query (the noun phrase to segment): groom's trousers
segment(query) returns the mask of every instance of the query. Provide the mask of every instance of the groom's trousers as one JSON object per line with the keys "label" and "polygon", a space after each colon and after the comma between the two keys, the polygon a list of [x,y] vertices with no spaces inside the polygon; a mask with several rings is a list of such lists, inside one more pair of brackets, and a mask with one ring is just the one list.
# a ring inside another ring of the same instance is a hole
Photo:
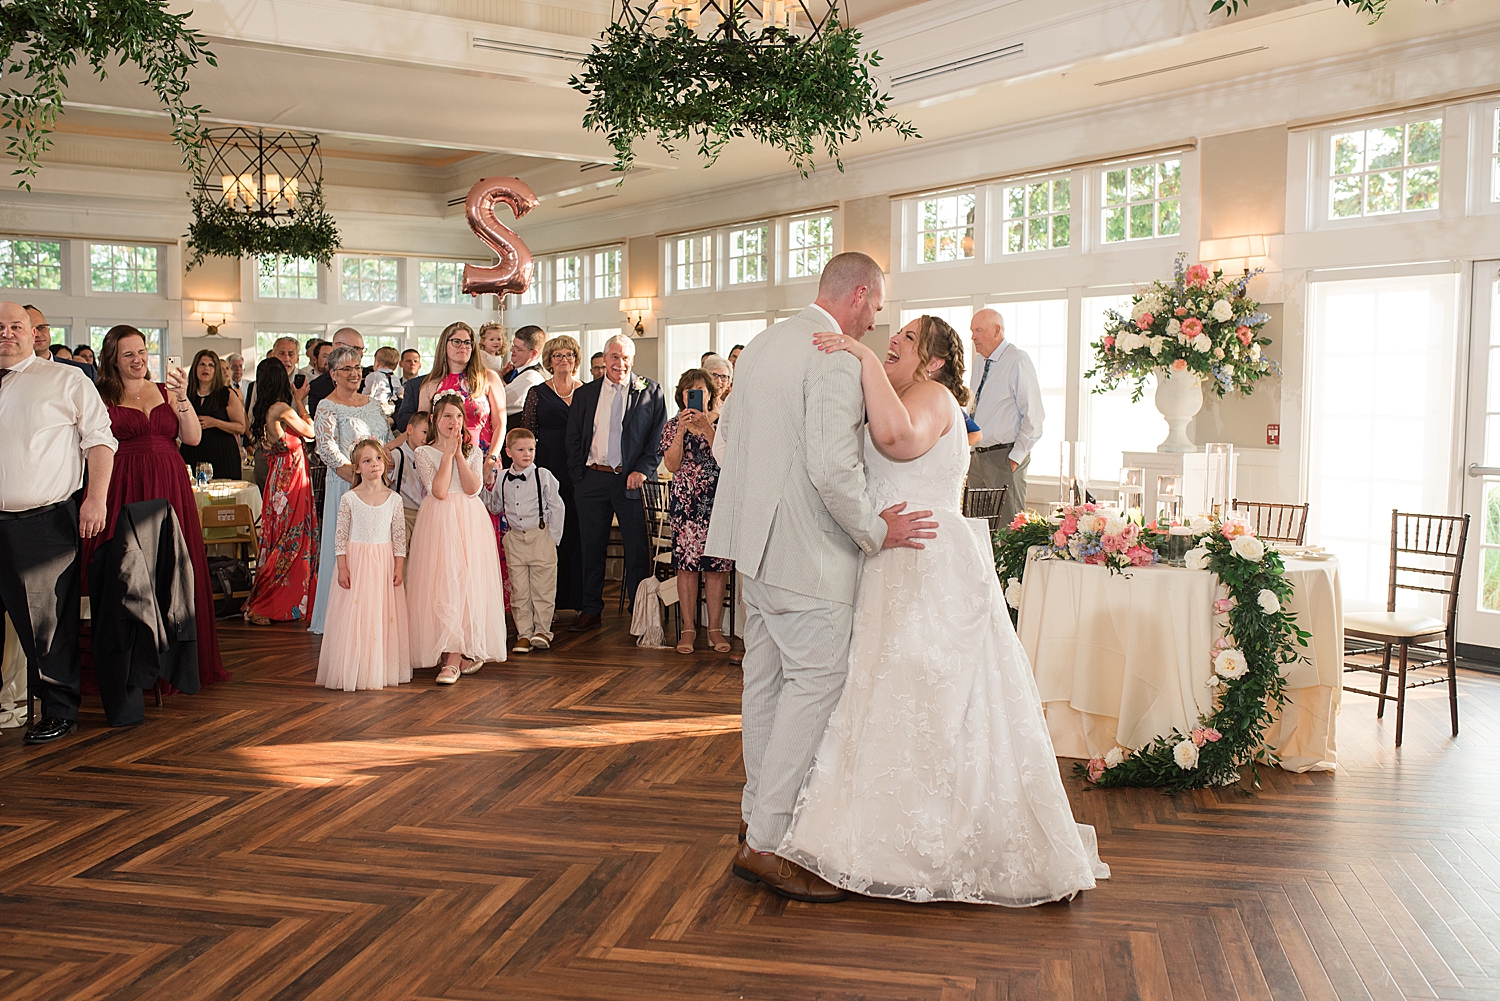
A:
{"label": "groom's trousers", "polygon": [[776,851],[790,824],[799,791],[810,769],[830,717],[839,700],[846,676],[853,617],[853,605],[811,597],[744,577],[742,589],[745,607],[742,719],[743,756],[747,779],[742,798],[742,819],[748,824],[747,843],[758,851]]}

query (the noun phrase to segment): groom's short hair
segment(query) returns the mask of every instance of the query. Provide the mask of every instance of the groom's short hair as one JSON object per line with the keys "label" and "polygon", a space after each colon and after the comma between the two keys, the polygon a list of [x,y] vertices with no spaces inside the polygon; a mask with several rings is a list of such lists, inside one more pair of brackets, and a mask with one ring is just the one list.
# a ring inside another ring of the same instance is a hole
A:
{"label": "groom's short hair", "polygon": [[879,264],[868,255],[857,252],[847,252],[836,255],[822,271],[817,298],[833,301],[844,299],[856,289],[862,286],[874,289],[883,286],[884,274]]}

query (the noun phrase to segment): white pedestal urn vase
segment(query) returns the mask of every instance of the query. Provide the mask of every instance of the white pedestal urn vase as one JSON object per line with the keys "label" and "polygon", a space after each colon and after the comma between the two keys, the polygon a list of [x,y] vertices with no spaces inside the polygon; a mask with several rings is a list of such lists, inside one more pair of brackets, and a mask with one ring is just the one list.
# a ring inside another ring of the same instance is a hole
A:
{"label": "white pedestal urn vase", "polygon": [[1156,370],[1157,386],[1154,398],[1155,405],[1167,422],[1169,429],[1167,437],[1157,448],[1157,452],[1184,453],[1196,451],[1196,447],[1187,434],[1187,426],[1204,404],[1200,375],[1191,371],[1174,371],[1160,367]]}

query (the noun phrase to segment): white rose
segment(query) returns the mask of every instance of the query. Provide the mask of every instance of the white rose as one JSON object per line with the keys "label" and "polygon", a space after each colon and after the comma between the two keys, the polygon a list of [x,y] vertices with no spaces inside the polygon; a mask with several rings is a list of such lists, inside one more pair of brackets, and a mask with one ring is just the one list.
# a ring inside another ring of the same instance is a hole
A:
{"label": "white rose", "polygon": [[1259,360],[1261,356],[1261,345],[1257,342],[1253,342],[1250,346],[1250,357],[1254,360]]}
{"label": "white rose", "polygon": [[1213,659],[1213,670],[1221,677],[1231,680],[1235,680],[1244,676],[1248,670],[1248,663],[1242,652],[1237,649],[1231,648],[1220,651]]}
{"label": "white rose", "polygon": [[1204,570],[1208,568],[1209,558],[1209,551],[1202,547],[1195,547],[1187,551],[1184,556],[1186,568],[1192,570]]}
{"label": "white rose", "polygon": [[1180,333],[1181,325],[1179,321],[1175,318],[1170,320],[1167,327],[1167,334],[1171,336],[1176,336]]}
{"label": "white rose", "polygon": [[1007,604],[1014,608],[1019,608],[1019,602],[1021,595],[1021,582],[1016,578],[1010,578],[1004,591],[1004,596]]}
{"label": "white rose", "polygon": [[1190,531],[1194,536],[1206,534],[1213,530],[1213,524],[1211,520],[1205,517],[1199,516],[1192,518],[1190,522]]}
{"label": "white rose", "polygon": [[1232,307],[1228,300],[1224,299],[1220,299],[1214,303],[1211,313],[1212,317],[1219,322],[1228,322],[1233,316]]}
{"label": "white rose", "polygon": [[1150,351],[1153,357],[1159,356],[1163,346],[1164,338],[1158,335],[1149,338],[1150,346]]}
{"label": "white rose", "polygon": [[1134,304],[1131,309],[1130,316],[1133,321],[1137,321],[1146,313],[1150,311],[1144,299]]}
{"label": "white rose", "polygon": [[1212,345],[1211,339],[1205,334],[1200,333],[1190,341],[1195,350],[1202,352],[1207,352]]}
{"label": "white rose", "polygon": [[1136,351],[1144,345],[1146,339],[1140,334],[1133,331],[1127,331],[1119,340],[1116,346],[1127,353]]}
{"label": "white rose", "polygon": [[1281,610],[1281,606],[1277,595],[1269,589],[1262,589],[1259,593],[1257,601],[1260,608],[1267,614],[1275,614]]}
{"label": "white rose", "polygon": [[1224,352],[1223,348],[1215,348],[1213,354],[1216,359],[1222,359],[1224,356]]}
{"label": "white rose", "polygon": [[1174,746],[1173,757],[1176,764],[1183,770],[1191,770],[1197,766],[1199,758],[1199,750],[1192,740],[1186,738]]}
{"label": "white rose", "polygon": [[1125,758],[1125,751],[1121,748],[1117,746],[1110,749],[1104,756],[1104,762],[1107,768],[1112,768],[1122,763]]}
{"label": "white rose", "polygon": [[1234,364],[1230,363],[1226,363],[1221,368],[1222,372],[1227,376],[1232,378],[1235,372]]}
{"label": "white rose", "polygon": [[1234,554],[1245,560],[1258,563],[1262,560],[1265,551],[1263,543],[1256,537],[1252,535],[1242,535],[1231,541],[1231,548]]}

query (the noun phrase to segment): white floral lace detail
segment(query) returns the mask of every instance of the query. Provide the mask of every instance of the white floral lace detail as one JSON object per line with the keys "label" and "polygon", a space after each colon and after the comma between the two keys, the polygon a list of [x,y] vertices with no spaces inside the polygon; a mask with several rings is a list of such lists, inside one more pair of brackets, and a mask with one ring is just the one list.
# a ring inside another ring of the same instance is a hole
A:
{"label": "white floral lace detail", "polygon": [[356,496],[352,490],[341,497],[336,526],[334,555],[346,555],[349,542],[364,544],[391,544],[395,557],[404,557],[407,552],[406,524],[400,496],[392,491],[380,505],[371,505]]}

